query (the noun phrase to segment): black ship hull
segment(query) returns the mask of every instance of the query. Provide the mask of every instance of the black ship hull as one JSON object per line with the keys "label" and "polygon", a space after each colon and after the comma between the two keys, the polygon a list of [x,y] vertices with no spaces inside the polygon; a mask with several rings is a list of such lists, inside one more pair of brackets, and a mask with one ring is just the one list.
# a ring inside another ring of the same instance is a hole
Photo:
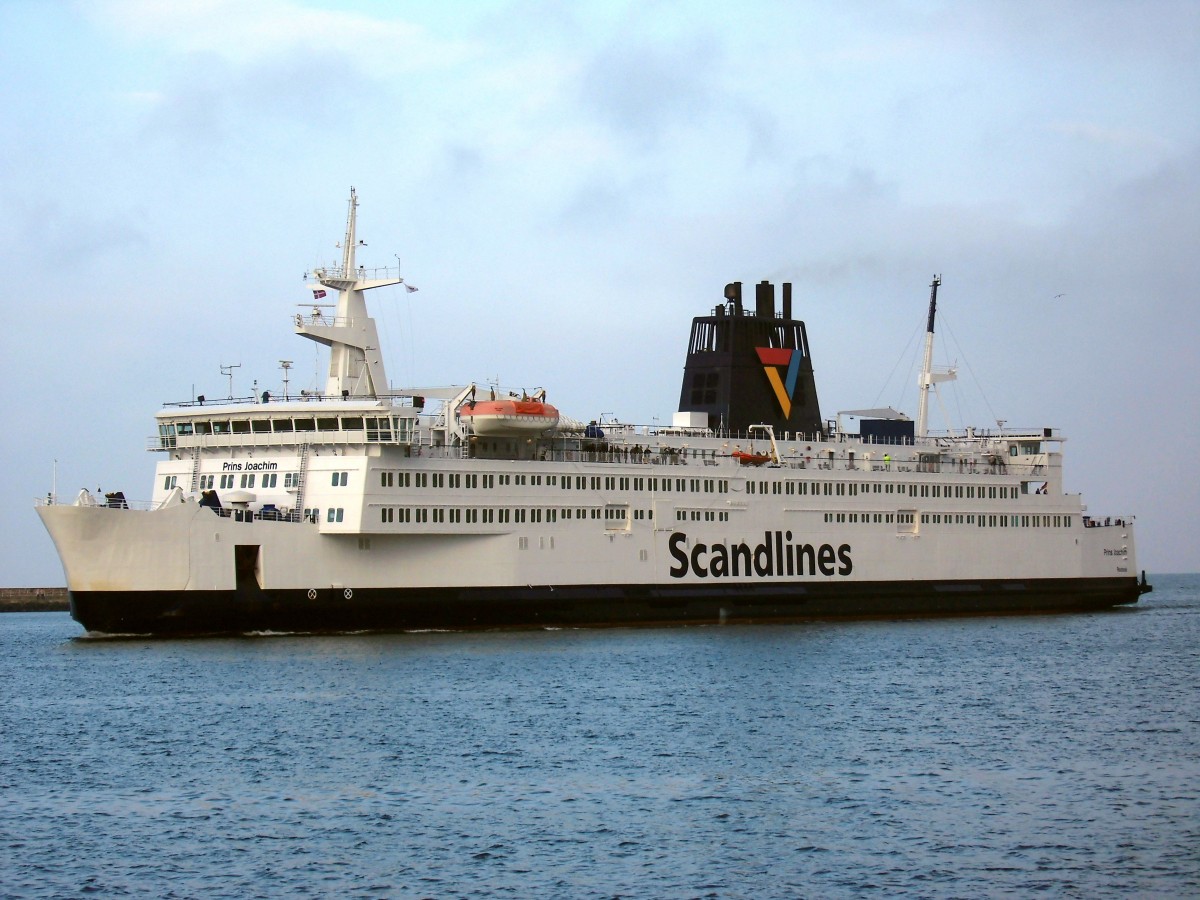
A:
{"label": "black ship hull", "polygon": [[70,592],[71,615],[90,632],[113,634],[192,635],[266,632],[325,633],[362,631],[447,630],[785,622],[819,619],[1021,614],[1090,611],[1135,603],[1148,586],[1133,577],[980,581],[872,582],[831,585],[816,583],[721,586],[616,585],[414,589],[343,589],[280,591]]}

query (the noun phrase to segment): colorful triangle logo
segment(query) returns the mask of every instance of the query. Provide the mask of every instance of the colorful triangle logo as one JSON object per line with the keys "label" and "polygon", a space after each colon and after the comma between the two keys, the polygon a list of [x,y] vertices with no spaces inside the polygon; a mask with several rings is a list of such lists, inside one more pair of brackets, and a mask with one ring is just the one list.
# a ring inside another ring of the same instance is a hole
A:
{"label": "colorful triangle logo", "polygon": [[774,391],[784,419],[790,418],[792,402],[799,374],[801,354],[792,349],[761,347],[756,349],[768,380]]}

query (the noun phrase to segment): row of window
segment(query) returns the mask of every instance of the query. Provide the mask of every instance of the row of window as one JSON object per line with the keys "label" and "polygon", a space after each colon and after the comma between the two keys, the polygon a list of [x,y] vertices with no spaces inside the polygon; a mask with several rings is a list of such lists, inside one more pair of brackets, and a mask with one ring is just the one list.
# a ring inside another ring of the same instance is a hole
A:
{"label": "row of window", "polygon": [[[460,512],[457,508],[383,507],[379,510],[382,523],[457,522],[461,521],[491,523],[555,522],[559,520],[603,520],[607,523],[624,523],[630,519],[630,510],[624,506],[611,505],[603,508],[534,508],[466,509]],[[678,521],[729,521],[729,512],[725,510],[681,510],[675,512]],[[653,509],[632,509],[632,521],[653,521]]]}
{"label": "row of window", "polygon": [[238,419],[209,419],[159,424],[160,437],[167,440],[175,436],[268,433],[323,432],[366,432],[368,440],[390,440],[394,431],[398,440],[406,440],[411,433],[413,420],[405,417],[317,416],[301,417]]}
{"label": "row of window", "polygon": [[[627,522],[630,510],[623,506],[608,506],[604,508],[475,508],[381,507],[380,520],[384,524],[409,523],[494,524],[556,522],[560,520],[604,520],[607,524]],[[979,527],[1070,528],[1073,522],[1072,515],[1010,515],[955,513],[920,513],[920,524],[974,525]],[[901,511],[865,513],[850,512],[824,513],[824,522],[832,524],[888,524],[913,525],[917,513]],[[678,521],[727,522],[730,512],[721,510],[678,509],[675,514]],[[326,513],[326,522],[341,523],[344,517],[344,508],[329,508]],[[653,520],[653,510],[634,509],[634,520]],[[314,520],[320,519],[320,509],[305,509],[305,517]]]}
{"label": "row of window", "polygon": [[[251,489],[256,487],[256,482],[263,488],[276,488],[279,484],[279,473],[263,473],[259,482],[257,473],[224,473],[219,476],[211,474],[199,476],[197,487],[201,490],[242,488]],[[299,473],[284,473],[284,488],[299,487]],[[167,476],[163,487],[168,489],[175,485],[177,476]]]}
{"label": "row of window", "polygon": [[[729,493],[729,483],[727,479],[644,476],[609,476],[494,474],[415,473],[382,471],[380,475],[381,487],[406,487],[492,488],[498,485],[559,485],[563,490],[626,491],[661,493]],[[961,485],[848,482],[790,480],[783,481],[747,481],[746,493],[803,496],[858,496],[862,494],[894,494],[928,498],[987,499],[1017,499],[1021,490],[1015,485]]]}
{"label": "row of window", "polygon": [[[219,485],[219,489],[232,489],[236,487],[243,489],[251,489],[256,487],[257,473],[225,473],[218,476],[210,474],[199,476],[199,490],[211,490],[215,485]],[[263,473],[260,484],[261,488],[274,488],[278,486],[278,473]],[[175,486],[177,476],[167,476],[164,488],[169,489]],[[287,473],[285,479],[285,487],[293,487],[293,473]]]}
{"label": "row of window", "polygon": [[[1068,528],[1072,527],[1073,515],[1013,515],[942,513],[921,513],[920,524],[976,525],[980,527],[1040,527]],[[872,524],[914,524],[915,513],[909,512],[887,513],[829,513],[824,514],[825,523]]]}
{"label": "row of window", "polygon": [[[243,489],[254,489],[256,481],[256,473],[226,473],[219,476],[219,489],[229,489],[234,487],[240,477],[240,482],[237,486]],[[279,473],[263,473],[260,484],[261,488],[274,488],[278,486]],[[347,486],[349,472],[331,472],[331,487]],[[284,473],[284,487],[287,489],[299,487],[299,473]],[[214,483],[214,475],[200,476],[200,490],[211,489]]]}
{"label": "row of window", "polygon": [[[459,489],[464,487],[470,489],[478,488],[482,482],[484,488],[493,488],[497,482],[495,474],[459,473],[437,473],[380,471],[380,486],[387,488],[393,487],[406,488],[412,487],[423,488],[427,487]],[[515,478],[517,484],[525,484],[526,476],[499,475],[499,484],[506,485],[510,483],[510,479]],[[532,483],[540,484],[542,476],[529,476]]]}
{"label": "row of window", "polygon": [[564,490],[586,490],[672,492],[729,493],[728,480],[709,478],[681,478],[633,476],[601,476],[521,474],[477,474],[404,472],[380,471],[380,486],[386,488],[430,487],[457,489],[491,489],[497,486],[557,486]]}
{"label": "row of window", "polygon": [[982,499],[1016,499],[1019,495],[1019,488],[1014,485],[953,485],[904,483],[872,483],[788,480],[782,481],[747,481],[747,494],[762,494],[812,496],[856,496],[870,494],[894,494],[928,498]]}
{"label": "row of window", "polygon": [[[625,506],[611,506],[603,508],[470,508],[380,507],[380,521],[385,524],[398,523],[419,523],[434,522],[499,524],[554,523],[560,520],[603,520],[607,523],[625,523],[629,518],[630,511]],[[653,520],[653,510],[635,509],[632,514],[634,520]]]}
{"label": "row of window", "polygon": [[707,521],[711,522],[715,521],[726,522],[730,519],[728,511],[701,510],[691,510],[677,509],[675,518],[679,521]]}
{"label": "row of window", "polygon": [[[594,490],[623,491],[662,493],[729,493],[728,481],[724,479],[614,476],[562,476],[550,475],[400,472],[382,471],[380,477],[381,487],[471,489],[491,489],[498,485],[560,485],[562,489]],[[926,498],[987,499],[1017,499],[1020,489],[1014,485],[963,485],[870,483],[792,480],[782,481],[747,481],[746,493],[794,496],[857,496],[867,494],[895,494]],[[224,473],[219,476],[219,489],[253,489],[256,485],[256,473]],[[348,471],[330,473],[331,487],[348,486]],[[261,488],[273,488],[278,486],[278,473],[262,473]],[[299,473],[284,473],[284,488],[299,487]],[[212,489],[217,475],[202,475],[199,486],[201,490]],[[177,476],[166,476],[163,487],[167,490],[175,486]]]}

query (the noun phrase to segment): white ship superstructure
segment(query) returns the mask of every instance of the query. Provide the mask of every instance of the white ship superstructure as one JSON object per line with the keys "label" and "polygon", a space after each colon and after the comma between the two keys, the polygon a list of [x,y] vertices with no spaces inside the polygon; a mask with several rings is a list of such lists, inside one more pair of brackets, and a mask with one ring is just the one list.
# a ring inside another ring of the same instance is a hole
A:
{"label": "white ship superstructure", "polygon": [[[364,292],[403,281],[396,270],[367,270],[355,263],[357,199],[352,191],[341,266],[314,271],[313,310],[295,316],[295,333],[329,347],[329,372],[324,392],[266,393],[237,402],[196,399],[160,410],[150,448],[162,455],[148,504],[81,493],[74,504],[41,503],[38,510],[62,557],[75,617],[92,631],[157,633],[790,620],[797,617],[1028,611],[1097,608],[1132,602],[1148,587],[1136,577],[1133,524],[1129,516],[1090,516],[1080,496],[1062,492],[1063,436],[1052,428],[975,430],[935,435],[926,429],[928,389],[947,375],[933,373],[930,361],[938,280],[933,284],[918,425],[892,410],[857,410],[858,433],[820,419],[804,323],[792,319],[790,284],[776,314],[773,285],[758,284],[754,312],[742,308],[740,283],[727,286],[723,304],[694,321],[680,405],[670,427],[574,422],[548,404],[545,395],[508,395],[474,385],[391,390]],[[335,291],[336,307],[318,302]]]}

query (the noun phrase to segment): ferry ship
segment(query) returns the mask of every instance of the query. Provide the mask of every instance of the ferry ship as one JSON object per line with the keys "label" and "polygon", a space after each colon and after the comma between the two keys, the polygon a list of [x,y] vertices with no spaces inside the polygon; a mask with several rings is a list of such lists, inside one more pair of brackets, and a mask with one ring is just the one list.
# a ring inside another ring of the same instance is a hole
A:
{"label": "ferry ship", "polygon": [[404,283],[397,269],[367,269],[356,262],[357,196],[352,188],[340,264],[310,273],[314,302],[292,320],[295,334],[329,348],[325,390],[290,393],[285,363],[283,388],[238,400],[191,399],[163,407],[148,448],[161,456],[148,502],[82,491],[72,502],[42,499],[36,508],[62,559],[74,618],[91,632],[167,634],[588,626],[785,621],[804,618],[1019,613],[1096,609],[1134,603],[1149,586],[1137,577],[1133,517],[1089,515],[1080,495],[1063,492],[1063,434],[1049,427],[932,433],[927,426],[928,394],[954,373],[933,370],[932,355],[939,278],[931,286],[917,419],[889,409],[852,410],[822,419],[805,323],[793,317],[791,284],[757,283],[752,307],[738,282],[726,285],[718,303],[692,321],[678,406],[669,427],[574,420],[548,403],[544,390],[531,396],[468,383],[452,387],[392,389],[364,295],[370,290]]}

